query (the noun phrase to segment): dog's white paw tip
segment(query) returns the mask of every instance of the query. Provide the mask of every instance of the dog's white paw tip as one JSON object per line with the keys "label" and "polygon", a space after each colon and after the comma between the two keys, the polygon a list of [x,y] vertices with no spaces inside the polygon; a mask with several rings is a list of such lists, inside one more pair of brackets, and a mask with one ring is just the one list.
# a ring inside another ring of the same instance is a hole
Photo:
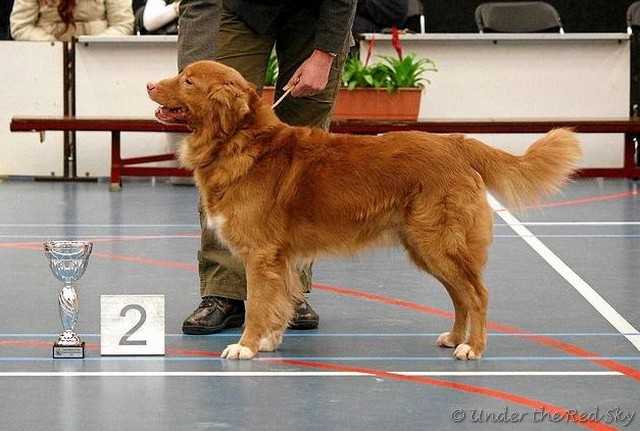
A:
{"label": "dog's white paw tip", "polygon": [[456,347],[456,344],[451,340],[450,336],[450,332],[445,332],[438,336],[438,337],[436,342],[437,346],[445,348],[452,348]]}
{"label": "dog's white paw tip", "polygon": [[227,359],[251,359],[257,354],[249,348],[240,344],[231,344],[226,347],[222,353],[220,357]]}
{"label": "dog's white paw tip", "polygon": [[455,358],[459,360],[471,360],[480,359],[481,355],[476,353],[471,347],[470,345],[466,344],[461,344],[456,347],[454,354]]}

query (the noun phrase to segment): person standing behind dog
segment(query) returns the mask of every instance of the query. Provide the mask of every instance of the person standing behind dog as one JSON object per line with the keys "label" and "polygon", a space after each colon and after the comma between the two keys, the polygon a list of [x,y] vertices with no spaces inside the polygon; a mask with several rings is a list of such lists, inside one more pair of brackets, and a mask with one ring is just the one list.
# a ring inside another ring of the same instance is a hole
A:
{"label": "person standing behind dog", "polygon": [[378,33],[385,29],[393,26],[400,27],[406,21],[409,4],[409,0],[358,0],[356,15],[353,26],[353,32],[357,34],[366,33]]}
{"label": "person standing behind dog", "polygon": [[16,40],[45,41],[56,40],[67,41],[74,37],[85,35],[114,36],[132,34],[134,21],[130,0],[15,0],[10,19],[12,37]]}
{"label": "person standing behind dog", "polygon": [[[179,69],[197,60],[213,59],[234,68],[259,89],[263,87],[268,60],[275,46],[279,69],[275,96],[277,101],[289,87],[292,93],[274,110],[279,118],[290,125],[311,126],[329,129],[330,117],[340,84],[343,65],[352,40],[351,32],[357,0],[321,0],[305,2],[290,0],[225,0],[221,3],[214,0],[183,0],[181,4],[179,46]],[[199,263],[202,303],[183,323],[183,332],[189,334],[206,334],[242,325],[244,318],[244,300],[246,296],[246,278],[241,262],[219,243],[213,232],[205,229],[206,225],[201,209],[202,240]],[[305,300],[298,305],[290,327],[296,329],[312,329],[318,326],[319,316]],[[303,286],[308,293],[311,283],[311,268],[307,267],[300,270]],[[211,37],[217,6],[220,13],[219,29],[213,41]]]}

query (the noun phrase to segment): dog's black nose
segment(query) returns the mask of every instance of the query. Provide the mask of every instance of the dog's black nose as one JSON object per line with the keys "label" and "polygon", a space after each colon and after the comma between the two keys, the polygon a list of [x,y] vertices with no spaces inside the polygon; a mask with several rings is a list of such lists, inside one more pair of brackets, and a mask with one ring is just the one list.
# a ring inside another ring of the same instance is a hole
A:
{"label": "dog's black nose", "polygon": [[156,84],[152,82],[148,82],[146,85],[146,87],[148,91],[152,91],[156,86]]}

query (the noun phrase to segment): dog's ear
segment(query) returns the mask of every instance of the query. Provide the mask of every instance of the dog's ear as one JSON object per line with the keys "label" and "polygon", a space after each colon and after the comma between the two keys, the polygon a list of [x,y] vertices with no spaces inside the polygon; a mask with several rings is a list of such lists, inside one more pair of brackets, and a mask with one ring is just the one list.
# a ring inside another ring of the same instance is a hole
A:
{"label": "dog's ear", "polygon": [[214,124],[216,123],[220,131],[228,136],[233,135],[252,112],[251,106],[253,105],[255,91],[248,87],[244,88],[233,82],[225,82],[211,89],[208,96],[214,105],[211,113]]}

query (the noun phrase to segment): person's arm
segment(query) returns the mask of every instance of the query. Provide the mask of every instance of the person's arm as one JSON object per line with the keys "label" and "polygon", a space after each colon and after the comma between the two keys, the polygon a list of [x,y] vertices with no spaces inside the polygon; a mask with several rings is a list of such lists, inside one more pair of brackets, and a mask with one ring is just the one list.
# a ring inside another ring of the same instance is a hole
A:
{"label": "person's arm", "polygon": [[48,41],[56,40],[55,36],[47,32],[36,25],[39,14],[39,0],[16,0],[10,18],[10,23],[11,35],[15,40]]}
{"label": "person's arm", "polygon": [[314,44],[315,49],[308,59],[297,69],[285,88],[292,88],[291,95],[295,97],[309,96],[320,92],[326,87],[334,57],[343,54],[348,39],[349,39],[356,8],[356,0],[322,0]]}
{"label": "person's arm", "polygon": [[167,4],[164,0],[147,0],[144,8],[143,19],[143,25],[146,30],[150,32],[154,31],[175,20],[178,16],[179,1]]}
{"label": "person's arm", "polygon": [[181,70],[188,65],[196,61],[205,60],[215,60],[215,54],[214,49],[216,36],[221,10],[222,0],[181,0],[179,11],[178,60],[178,69]]}
{"label": "person's arm", "polygon": [[99,34],[99,36],[114,36],[129,35],[133,34],[134,24],[134,18],[131,4],[131,0],[105,0],[106,15],[108,26],[106,30]]}

